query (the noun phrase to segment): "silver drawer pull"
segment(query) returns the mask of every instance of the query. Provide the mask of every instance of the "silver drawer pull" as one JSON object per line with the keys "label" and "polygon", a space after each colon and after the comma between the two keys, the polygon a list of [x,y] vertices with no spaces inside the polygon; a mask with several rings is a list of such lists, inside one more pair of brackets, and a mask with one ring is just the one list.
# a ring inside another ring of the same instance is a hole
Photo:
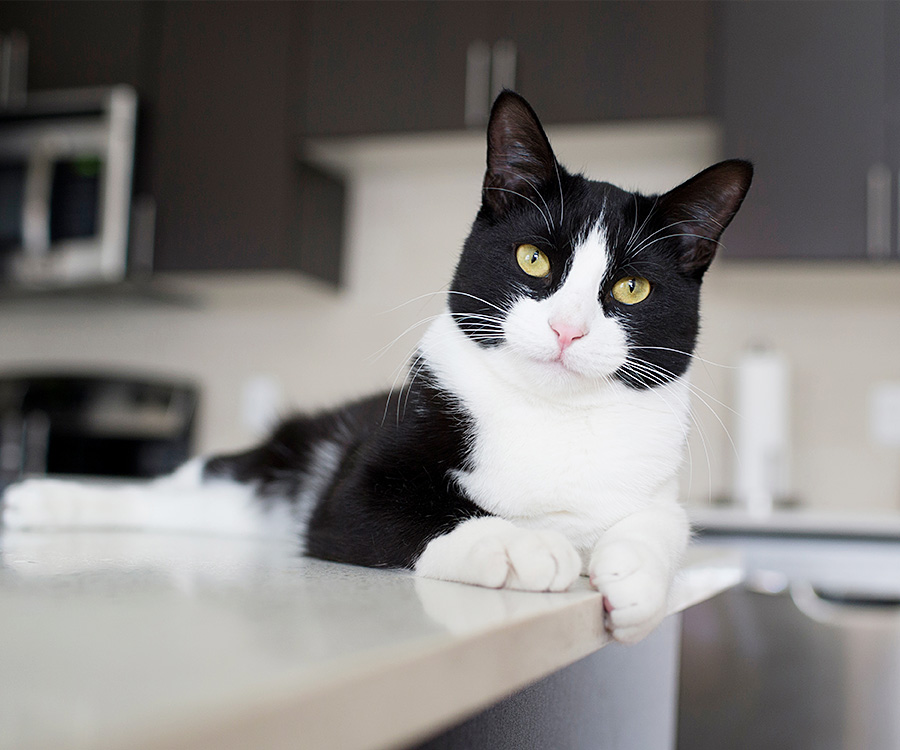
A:
{"label": "silver drawer pull", "polygon": [[884,163],[876,163],[869,168],[867,176],[867,256],[872,259],[886,259],[890,253],[891,213],[891,182],[892,178],[890,169]]}
{"label": "silver drawer pull", "polygon": [[515,42],[508,40],[498,40],[493,47],[491,81],[491,99],[495,98],[504,89],[516,89],[517,48]]}
{"label": "silver drawer pull", "polygon": [[464,122],[467,127],[480,127],[487,123],[489,117],[491,101],[490,94],[491,60],[491,47],[485,42],[478,40],[470,43],[467,50],[466,71],[465,104]]}
{"label": "silver drawer pull", "polygon": [[873,597],[863,594],[857,596],[843,593],[838,597],[818,591],[816,587],[806,582],[793,582],[790,588],[790,596],[798,610],[814,621],[830,626],[842,628],[856,628],[895,629],[900,627],[900,602],[893,597]]}

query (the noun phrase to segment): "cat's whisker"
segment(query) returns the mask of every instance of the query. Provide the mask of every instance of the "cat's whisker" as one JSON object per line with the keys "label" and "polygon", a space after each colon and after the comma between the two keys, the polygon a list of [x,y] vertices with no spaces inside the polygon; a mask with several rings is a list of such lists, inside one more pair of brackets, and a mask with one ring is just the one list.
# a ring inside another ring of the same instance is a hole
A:
{"label": "cat's whisker", "polygon": [[524,175],[514,170],[504,169],[499,169],[498,171],[510,174],[527,183],[538,196],[541,200],[546,210],[546,217],[548,217],[552,224],[552,215],[549,206],[538,187],[528,178]]}
{"label": "cat's whisker", "polygon": [[[414,365],[422,356],[417,347],[411,350],[415,352],[415,357],[412,357],[412,363],[408,362],[412,354],[408,354],[405,361],[395,369],[395,373],[388,394],[385,404],[384,412],[382,416],[382,427],[386,421],[392,398],[396,392],[399,401],[399,392],[408,385],[408,376],[410,367]],[[398,392],[397,388],[398,381],[402,378],[402,383]]]}
{"label": "cat's whisker", "polygon": [[[687,427],[679,421],[679,426],[681,430],[685,447],[687,452],[689,477],[688,478],[688,494],[692,492],[694,477],[694,461]],[[689,401],[686,404],[685,399],[675,396],[676,399],[687,412],[689,418],[700,434],[703,442],[707,460],[708,471],[711,477],[711,468],[709,452],[706,448],[705,441],[702,434],[702,429],[691,408]],[[674,406],[668,401],[664,395],[664,391],[660,389],[652,389],[652,391],[663,402],[677,419],[678,413]]]}
{"label": "cat's whisker", "polygon": [[709,365],[724,369],[737,369],[736,367],[711,361],[693,353],[669,347],[629,345],[629,349],[642,350],[649,350],[666,351],[682,355]]}
{"label": "cat's whisker", "polygon": [[646,236],[642,238],[641,242],[652,239],[652,238],[661,233],[682,224],[691,223],[690,220],[685,219],[667,224]]}
{"label": "cat's whisker", "polygon": [[499,312],[505,314],[506,310],[489,301],[475,295],[457,290],[447,289],[438,290],[422,294],[412,298],[394,307],[379,313],[379,315],[388,314],[396,311],[408,305],[421,300],[431,298],[440,295],[458,295],[468,297],[495,309]]}
{"label": "cat's whisker", "polygon": [[418,301],[425,299],[431,299],[438,295],[450,293],[449,288],[443,288],[438,290],[418,295],[399,304],[392,308],[376,313],[379,315],[384,315],[389,314]]}
{"label": "cat's whisker", "polygon": [[[637,350],[647,350],[668,351],[689,357],[693,360],[700,362],[708,378],[712,377],[708,370],[708,366],[712,366],[724,369],[736,370],[736,367],[714,362],[693,353],[667,347],[641,346],[632,346],[631,348]],[[717,399],[708,393],[703,393],[728,410],[733,411],[730,407]],[[692,387],[696,387],[692,382]]]}
{"label": "cat's whisker", "polygon": [[554,165],[558,184],[560,197],[560,214],[559,225],[561,230],[562,230],[564,218],[564,198],[563,189],[560,176],[559,167],[559,163],[554,158]]}
{"label": "cat's whisker", "polygon": [[[404,374],[404,372],[408,373],[412,365],[411,360],[413,356],[419,349],[419,342],[417,341],[407,352],[399,364],[392,372],[392,380],[390,389],[390,393],[393,393],[397,386],[397,382]],[[414,325],[419,325],[424,322],[434,320],[446,316],[463,316],[463,313],[453,313],[449,311],[445,311],[422,321]],[[494,323],[495,321],[487,316],[479,316],[484,318],[486,322]],[[393,346],[404,334],[394,339],[388,346]],[[407,331],[413,330],[411,326]],[[407,382],[404,377],[404,384]]]}
{"label": "cat's whisker", "polygon": [[427,365],[426,359],[420,355],[417,359],[417,365],[412,371],[408,381],[403,400],[402,414],[401,416],[400,402],[401,400],[398,396],[397,413],[397,417],[398,425],[401,418],[405,417],[410,395],[413,389],[413,385],[420,374]]}
{"label": "cat's whisker", "polygon": [[637,232],[637,217],[639,208],[637,194],[632,193],[632,197],[634,202],[635,220],[632,225],[632,231],[627,242],[626,241],[625,249],[627,253],[627,251],[634,239]]}
{"label": "cat's whisker", "polygon": [[[654,214],[658,204],[659,199],[658,195],[655,199],[653,204],[637,231],[632,233],[632,242],[636,237],[640,237],[641,233],[643,232],[644,228]],[[635,224],[637,221],[637,200],[635,197],[636,205]],[[628,247],[627,245],[625,249],[626,255],[629,251],[631,242]]]}
{"label": "cat's whisker", "polygon": [[552,246],[553,242],[552,239],[544,235],[531,234],[533,235],[522,235],[519,239],[526,242],[530,241],[533,243],[545,243]]}
{"label": "cat's whisker", "polygon": [[[402,386],[397,393],[396,400],[396,420],[398,425],[401,418],[401,403],[404,404],[403,409],[404,413],[413,384],[420,371],[427,363],[425,356],[421,351],[417,351],[410,364],[408,369]],[[390,399],[386,405],[386,411],[389,406]]]}
{"label": "cat's whisker", "polygon": [[547,225],[548,231],[551,236],[553,235],[553,230],[550,221],[541,208],[537,203],[521,193],[505,188],[485,186],[483,190],[493,190],[512,194],[522,198],[532,204],[539,212]]}
{"label": "cat's whisker", "polygon": [[[736,412],[725,404],[688,381],[684,381],[692,395],[704,405],[716,420],[725,434],[736,458],[738,455],[735,443],[727,427],[715,408],[706,400],[707,398],[736,414]],[[643,368],[646,373],[656,373],[657,376],[671,376],[671,373],[657,365],[641,360],[636,361],[632,360],[630,364]],[[698,426],[698,432],[700,432],[702,439],[702,431]]]}
{"label": "cat's whisker", "polygon": [[691,237],[704,240],[711,242],[720,247],[722,247],[722,243],[711,237],[694,233],[685,232],[683,233],[677,233],[660,237],[651,241],[644,242],[636,249],[630,253],[630,257],[634,257],[640,252],[650,246],[664,240],[679,237]]}
{"label": "cat's whisker", "polygon": [[[697,385],[689,380],[685,380],[687,387],[701,399],[708,399],[730,412],[734,414],[738,414],[734,409]],[[637,361],[643,363],[644,365],[654,367],[658,371],[671,378],[676,377],[676,374],[660,366],[638,358]]]}
{"label": "cat's whisker", "polygon": [[[670,393],[682,406],[700,438],[706,459],[708,478],[708,484],[711,488],[712,465],[708,439],[704,430],[691,405],[689,400],[679,397],[675,393]],[[632,360],[626,363],[622,370],[633,377],[644,378],[659,385],[666,385],[670,381],[665,377],[650,367],[645,368],[643,362],[636,362]],[[687,431],[682,428],[689,459],[689,492],[693,485],[693,458],[688,438]],[[651,387],[650,391],[663,399],[663,391]],[[671,405],[667,404],[671,410]]]}
{"label": "cat's whisker", "polygon": [[408,326],[403,332],[398,335],[391,341],[366,358],[366,362],[373,362],[377,361],[386,354],[388,350],[394,346],[398,341],[414,330],[422,325],[429,323],[441,317],[444,313],[438,313],[422,319]]}
{"label": "cat's whisker", "polygon": [[453,290],[447,290],[447,294],[454,294],[470,298],[496,310],[505,316],[507,314],[507,310],[476,295],[464,292]]}
{"label": "cat's whisker", "polygon": [[[466,331],[475,341],[495,341],[498,337],[502,337],[502,329],[498,320],[487,316],[475,313],[455,313],[451,311],[445,311],[420,321],[407,329],[408,330],[396,338],[387,346],[392,346],[404,335],[417,326],[444,316],[448,316],[453,318],[475,320],[480,319],[484,321],[478,325],[467,326]],[[389,391],[392,395],[398,388],[398,381],[403,377],[399,390],[409,387],[414,379],[411,375],[417,363],[421,358],[421,354],[417,354],[413,359],[413,354],[418,351],[419,343],[417,342],[409,351],[402,361],[393,372],[392,381]]]}

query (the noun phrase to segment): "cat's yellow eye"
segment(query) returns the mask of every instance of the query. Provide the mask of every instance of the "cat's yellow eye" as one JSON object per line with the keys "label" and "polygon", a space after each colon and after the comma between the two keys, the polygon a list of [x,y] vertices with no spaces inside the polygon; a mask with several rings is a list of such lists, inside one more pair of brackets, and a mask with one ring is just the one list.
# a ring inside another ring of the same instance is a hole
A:
{"label": "cat's yellow eye", "polygon": [[632,305],[641,302],[647,298],[650,292],[651,288],[650,282],[646,279],[641,277],[625,277],[616,282],[612,289],[612,295],[614,299],[621,303],[628,305]]}
{"label": "cat's yellow eye", "polygon": [[550,263],[546,254],[535,246],[530,244],[522,244],[517,247],[516,256],[518,264],[522,270],[529,275],[534,277],[541,278],[546,277],[550,271]]}

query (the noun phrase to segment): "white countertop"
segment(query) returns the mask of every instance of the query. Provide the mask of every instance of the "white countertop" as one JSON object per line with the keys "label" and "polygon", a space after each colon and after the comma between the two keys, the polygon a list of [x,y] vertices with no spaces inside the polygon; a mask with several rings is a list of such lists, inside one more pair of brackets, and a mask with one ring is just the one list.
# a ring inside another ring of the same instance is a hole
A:
{"label": "white countertop", "polygon": [[[417,578],[405,572],[365,569],[300,558],[289,545],[254,540],[174,535],[78,532],[20,533],[0,535],[0,748],[215,748],[221,750],[252,747],[373,748],[411,741],[460,719],[606,645],[601,598],[583,579],[566,594],[538,594],[493,590]],[[691,551],[673,592],[671,610],[678,611],[737,583],[742,574],[737,554],[705,548]]]}

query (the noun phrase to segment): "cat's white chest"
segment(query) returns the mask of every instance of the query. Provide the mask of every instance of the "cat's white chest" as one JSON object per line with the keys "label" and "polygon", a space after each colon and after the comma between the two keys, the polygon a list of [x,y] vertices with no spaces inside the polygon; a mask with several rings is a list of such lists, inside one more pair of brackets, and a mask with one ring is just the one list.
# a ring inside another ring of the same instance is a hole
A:
{"label": "cat's white chest", "polygon": [[562,532],[578,547],[590,548],[607,527],[651,502],[662,485],[673,479],[681,461],[683,438],[673,414],[631,404],[610,403],[583,410],[558,408],[493,399],[490,410],[485,403],[476,407],[470,470],[458,474],[459,484],[473,501],[493,513],[527,527],[552,528]]}
{"label": "cat's white chest", "polygon": [[530,397],[495,375],[480,351],[461,340],[449,358],[445,329],[441,350],[428,360],[441,384],[461,400],[472,420],[469,466],[455,478],[468,497],[485,510],[526,527],[555,529],[565,534],[576,547],[588,550],[609,526],[652,502],[662,487],[672,484],[681,464],[687,429],[687,386],[679,380],[662,389],[638,391],[614,384],[601,392],[570,400]]}

